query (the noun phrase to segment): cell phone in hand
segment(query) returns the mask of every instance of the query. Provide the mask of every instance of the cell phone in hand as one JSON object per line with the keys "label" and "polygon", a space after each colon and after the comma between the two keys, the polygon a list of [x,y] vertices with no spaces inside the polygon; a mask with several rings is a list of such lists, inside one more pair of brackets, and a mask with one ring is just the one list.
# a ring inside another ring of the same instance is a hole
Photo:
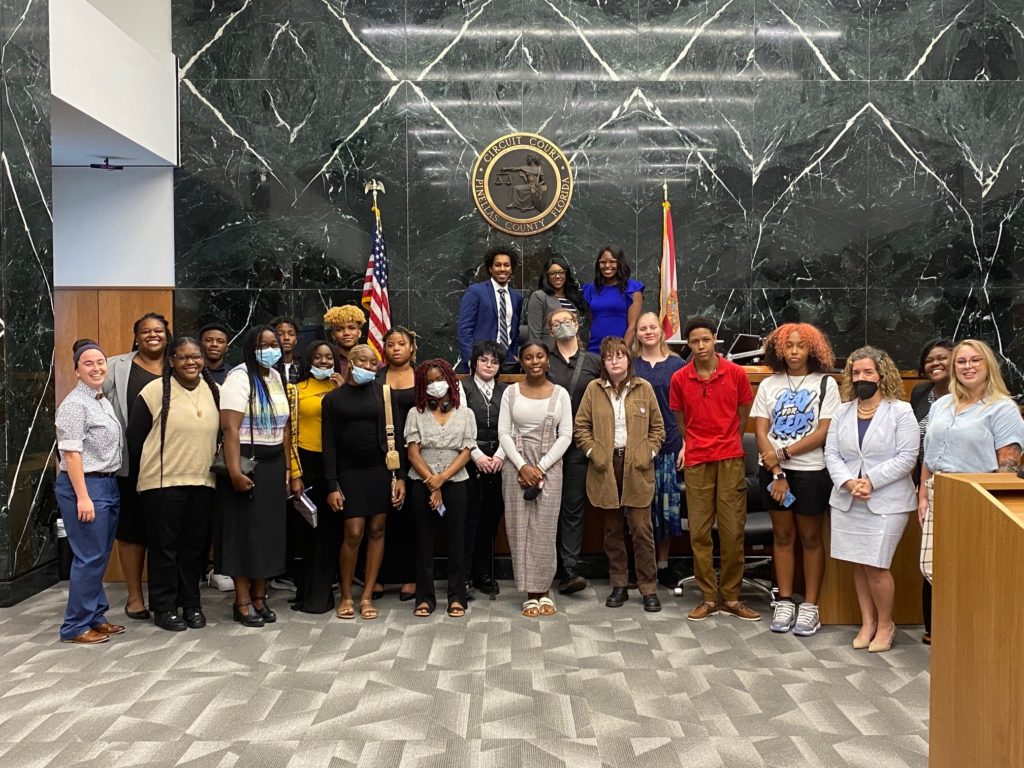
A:
{"label": "cell phone in hand", "polygon": [[[789,508],[795,501],[795,497],[788,488],[781,505],[785,508]],[[774,484],[774,480],[768,484],[767,489],[769,493],[772,491]]]}

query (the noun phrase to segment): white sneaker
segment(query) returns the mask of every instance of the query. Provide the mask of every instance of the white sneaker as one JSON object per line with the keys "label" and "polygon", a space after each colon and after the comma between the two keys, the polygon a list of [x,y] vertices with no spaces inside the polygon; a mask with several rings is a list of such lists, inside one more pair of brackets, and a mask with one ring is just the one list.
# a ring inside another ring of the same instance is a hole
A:
{"label": "white sneaker", "polygon": [[770,626],[770,631],[778,633],[786,633],[793,629],[796,619],[796,607],[791,600],[785,599],[777,602],[775,606],[773,617]]}
{"label": "white sneaker", "polygon": [[211,571],[209,578],[209,586],[214,589],[225,592],[232,591],[234,590],[234,584],[232,578],[229,576],[215,573]]}
{"label": "white sneaker", "polygon": [[821,627],[818,606],[805,602],[800,605],[798,610],[796,623],[793,629],[793,634],[806,637],[814,635]]}
{"label": "white sneaker", "polygon": [[270,580],[270,587],[275,590],[281,590],[285,591],[296,592],[297,590],[295,583],[289,577],[280,577]]}

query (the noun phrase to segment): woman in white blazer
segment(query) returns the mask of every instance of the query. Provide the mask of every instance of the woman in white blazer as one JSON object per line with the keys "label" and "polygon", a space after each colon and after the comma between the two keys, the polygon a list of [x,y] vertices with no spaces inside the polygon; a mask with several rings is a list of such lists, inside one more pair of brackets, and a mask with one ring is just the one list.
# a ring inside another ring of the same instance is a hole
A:
{"label": "woman in white blazer", "polygon": [[840,391],[844,402],[835,413],[829,427],[824,451],[827,468],[834,484],[831,499],[831,557],[853,563],[855,586],[862,617],[862,626],[853,642],[854,649],[868,648],[871,653],[890,650],[896,631],[892,616],[895,586],[889,567],[905,528],[909,513],[917,508],[915,489],[911,476],[919,449],[919,430],[911,405],[900,400],[903,390],[898,368],[884,351],[866,345],[848,356]]}

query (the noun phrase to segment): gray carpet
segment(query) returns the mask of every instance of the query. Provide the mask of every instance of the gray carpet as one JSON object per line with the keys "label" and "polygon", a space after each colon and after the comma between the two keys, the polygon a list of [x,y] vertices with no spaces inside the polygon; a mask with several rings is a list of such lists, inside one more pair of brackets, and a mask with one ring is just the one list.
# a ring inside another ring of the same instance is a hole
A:
{"label": "gray carpet", "polygon": [[[382,617],[370,622],[293,613],[280,592],[270,598],[281,620],[263,629],[245,629],[230,621],[231,596],[203,589],[209,627],[176,634],[125,619],[119,607],[109,617],[129,630],[100,647],[74,647],[57,641],[66,592],[61,585],[0,613],[0,765],[22,768],[89,765],[230,767],[313,766],[448,766],[697,767],[811,766],[926,767],[929,651],[919,643],[920,627],[901,630],[893,652],[878,655],[851,649],[852,629],[832,626],[807,639],[769,633],[766,619],[754,624],[719,615],[697,625],[684,619],[694,600],[663,595],[664,612],[645,615],[636,596],[618,610],[603,607],[607,584],[556,601],[561,612],[553,618],[523,619],[511,583],[497,600],[475,599],[465,620],[448,619],[440,608],[429,620],[413,618],[410,605],[389,594],[378,603]],[[114,606],[124,606],[125,592],[119,584],[107,591]]]}

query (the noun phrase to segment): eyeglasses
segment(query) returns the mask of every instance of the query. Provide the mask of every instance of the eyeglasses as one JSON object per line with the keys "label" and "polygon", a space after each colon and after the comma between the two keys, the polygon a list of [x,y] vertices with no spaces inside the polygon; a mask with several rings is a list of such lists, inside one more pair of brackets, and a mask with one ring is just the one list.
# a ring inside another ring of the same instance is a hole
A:
{"label": "eyeglasses", "polygon": [[602,260],[598,262],[599,267],[612,266],[617,266],[619,262],[615,261]]}
{"label": "eyeglasses", "polygon": [[563,270],[551,270],[547,273],[550,278],[565,277],[567,273]]}
{"label": "eyeglasses", "polygon": [[202,355],[183,355],[175,354],[171,356],[177,360],[185,362],[194,362],[201,363],[203,359]]}
{"label": "eyeglasses", "polygon": [[558,328],[575,326],[575,321],[571,320],[566,320],[559,322],[552,322],[550,326],[551,330],[557,330]]}
{"label": "eyeglasses", "polygon": [[962,368],[969,367],[973,368],[980,367],[984,362],[984,358],[980,357],[975,357],[967,359],[963,358],[955,359],[955,366]]}

